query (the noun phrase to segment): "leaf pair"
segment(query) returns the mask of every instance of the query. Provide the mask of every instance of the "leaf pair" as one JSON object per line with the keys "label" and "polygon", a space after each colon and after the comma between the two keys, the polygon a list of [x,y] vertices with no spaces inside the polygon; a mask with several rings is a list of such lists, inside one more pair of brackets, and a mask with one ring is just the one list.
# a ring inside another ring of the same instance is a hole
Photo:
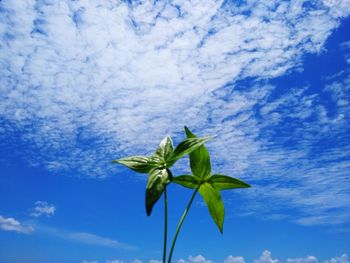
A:
{"label": "leaf pair", "polygon": [[[211,169],[210,156],[207,148],[203,145],[200,146],[189,154],[191,171],[192,171],[192,175],[183,175],[173,178],[172,181],[183,186],[188,188],[197,189],[204,200],[207,206],[211,216],[222,234],[223,231],[224,214],[225,214],[223,201],[222,200],[220,191],[237,188],[246,188],[251,186],[244,182],[229,176],[218,174],[211,175]],[[185,128],[186,135],[188,139],[193,139],[197,137],[186,127]]]}
{"label": "leaf pair", "polygon": [[163,193],[166,186],[172,179],[172,175],[169,169],[177,160],[201,146],[209,139],[209,137],[199,138],[194,137],[188,138],[180,143],[174,150],[171,137],[167,136],[160,143],[154,154],[151,156],[135,156],[123,158],[113,161],[114,162],[122,164],[135,171],[141,173],[148,173],[149,175],[146,190],[146,209],[147,215],[150,215],[153,207]]}

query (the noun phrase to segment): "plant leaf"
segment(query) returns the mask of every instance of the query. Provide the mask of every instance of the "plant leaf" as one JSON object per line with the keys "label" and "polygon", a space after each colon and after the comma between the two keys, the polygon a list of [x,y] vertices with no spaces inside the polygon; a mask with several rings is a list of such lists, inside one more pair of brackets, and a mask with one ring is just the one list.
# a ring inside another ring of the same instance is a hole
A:
{"label": "plant leaf", "polygon": [[237,188],[248,188],[251,186],[250,185],[240,180],[229,176],[218,174],[213,174],[208,180],[208,181],[215,189],[220,190],[225,190]]}
{"label": "plant leaf", "polygon": [[172,177],[171,172],[167,169],[153,169],[150,173],[149,175],[147,184],[146,189],[146,211],[148,216],[151,214],[153,206],[154,206],[161,196],[167,184],[171,181]]}
{"label": "plant leaf", "polygon": [[224,207],[221,196],[220,191],[216,189],[210,184],[206,182],[206,183],[200,185],[199,190],[200,195],[202,196],[207,206],[211,216],[214,221],[218,227],[221,233],[223,233],[223,229],[224,215],[225,214]]}
{"label": "plant leaf", "polygon": [[131,169],[137,172],[142,173],[147,173],[149,172],[156,167],[157,167],[157,163],[152,160],[148,157],[144,156],[130,156],[132,157],[127,157],[112,161],[113,162],[122,164]]}
{"label": "plant leaf", "polygon": [[[191,171],[193,175],[198,177],[204,179],[209,177],[211,173],[211,168],[210,157],[209,153],[207,149],[204,145],[204,144],[194,150],[189,154]],[[185,125],[185,131],[187,138],[196,138],[196,137]]]}
{"label": "plant leaf", "polygon": [[202,145],[208,140],[211,138],[209,137],[205,137],[201,138],[189,138],[183,141],[177,146],[173,152],[166,160],[168,167],[172,166],[175,162],[183,156],[191,152],[196,149]]}
{"label": "plant leaf", "polygon": [[198,187],[199,183],[193,176],[189,175],[181,175],[176,177],[175,176],[172,180],[172,182],[173,182],[188,188],[194,189]]}
{"label": "plant leaf", "polygon": [[159,146],[156,151],[156,155],[157,155],[163,159],[164,160],[166,159],[172,154],[173,150],[173,143],[171,137],[167,136],[160,142]]}

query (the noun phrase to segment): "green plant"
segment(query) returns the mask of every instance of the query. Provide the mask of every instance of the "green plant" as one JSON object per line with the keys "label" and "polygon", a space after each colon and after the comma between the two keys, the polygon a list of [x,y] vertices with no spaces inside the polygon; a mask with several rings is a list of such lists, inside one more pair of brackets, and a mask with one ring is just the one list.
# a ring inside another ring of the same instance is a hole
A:
{"label": "green plant", "polygon": [[172,139],[167,135],[161,142],[155,152],[152,156],[135,156],[123,158],[113,161],[114,162],[122,164],[135,171],[141,173],[148,173],[149,175],[146,187],[146,212],[148,216],[151,214],[153,207],[164,192],[164,230],[163,253],[163,263],[166,259],[167,233],[167,216],[168,212],[167,205],[167,197],[166,186],[172,181],[172,174],[169,168],[175,164],[175,162],[185,155],[189,153],[203,144],[209,139],[209,137],[201,138],[189,138],[183,141],[174,149]]}
{"label": "green plant", "polygon": [[[220,191],[237,188],[246,188],[251,186],[240,180],[225,175],[217,174],[211,174],[210,154],[204,144],[210,137],[198,138],[185,126],[185,131],[187,138],[183,141],[174,149],[172,141],[170,137],[165,137],[161,142],[154,155],[150,156],[134,156],[120,159],[113,161],[124,165],[137,172],[149,174],[146,190],[146,209],[147,215],[150,215],[154,205],[164,192],[164,230],[163,253],[163,263],[166,263],[167,239],[167,219],[168,211],[166,186],[172,182],[188,188],[194,189],[192,196],[177,226],[169,254],[168,263],[170,263],[173,253],[178,235],[194,199],[198,191],[199,192],[207,206],[210,214],[222,234],[223,233],[224,211],[224,204],[223,204]],[[191,175],[181,175],[174,178],[169,168],[178,160],[188,153],[190,160]]]}

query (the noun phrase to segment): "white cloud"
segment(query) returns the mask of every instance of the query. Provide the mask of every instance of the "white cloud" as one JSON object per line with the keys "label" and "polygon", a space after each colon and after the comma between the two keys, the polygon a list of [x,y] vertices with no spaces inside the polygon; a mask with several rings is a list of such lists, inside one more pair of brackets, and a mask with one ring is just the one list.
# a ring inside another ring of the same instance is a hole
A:
{"label": "white cloud", "polygon": [[32,210],[30,214],[31,216],[36,217],[45,216],[49,217],[54,215],[56,210],[56,208],[55,206],[44,201],[37,201],[36,203],[35,201],[35,206]]}
{"label": "white cloud", "polygon": [[[105,3],[97,6],[92,2],[78,2],[64,1],[47,4],[43,2],[35,4],[29,0],[20,5],[12,1],[2,3],[4,14],[12,14],[1,21],[1,34],[6,44],[2,46],[0,58],[2,62],[2,94],[6,94],[1,107],[1,117],[9,121],[4,130],[9,133],[17,126],[24,131],[21,139],[34,143],[39,152],[33,160],[45,165],[52,170],[77,170],[82,174],[93,176],[104,176],[111,171],[101,169],[117,151],[127,153],[143,151],[158,141],[163,134],[177,132],[183,124],[190,123],[195,127],[206,121],[207,115],[202,114],[211,92],[231,81],[246,77],[256,76],[262,78],[279,76],[287,70],[299,65],[301,56],[306,52],[318,52],[333,29],[338,26],[338,20],[329,12],[340,5],[315,5],[313,10],[303,7],[301,2],[262,1],[258,6],[248,2],[244,5],[236,6],[232,3],[223,5],[221,1],[178,2],[176,6],[164,0],[153,4],[146,2],[130,6],[125,2]],[[81,145],[88,140],[93,145],[87,149]],[[34,121],[36,126],[29,127]],[[249,10],[250,16],[244,15]]]}
{"label": "white cloud", "polygon": [[[261,253],[260,258],[253,261],[255,263],[278,263],[282,262],[289,263],[320,263],[318,262],[327,263],[350,263],[349,258],[347,254],[342,254],[341,256],[332,258],[329,260],[320,261],[314,256],[308,256],[301,258],[287,258],[286,260],[274,259],[270,251],[266,250]],[[188,260],[182,259],[178,260],[177,263],[213,263],[213,261],[207,259],[201,255],[195,256],[188,256]],[[233,256],[231,255],[225,258],[224,263],[245,263],[244,257],[240,256]],[[152,259],[148,263],[160,263],[161,261]],[[116,263],[123,262],[117,260]],[[115,261],[110,261],[113,262]]]}
{"label": "white cloud", "polygon": [[318,259],[314,256],[308,256],[304,258],[297,258],[291,259],[287,259],[287,263],[318,263]]}
{"label": "white cloud", "polygon": [[254,260],[254,263],[276,263],[281,262],[277,259],[272,259],[271,254],[271,252],[267,250],[264,250],[262,254],[259,259]]}
{"label": "white cloud", "polygon": [[245,261],[243,257],[241,256],[233,256],[231,255],[227,257],[224,261],[224,263],[245,263]]}
{"label": "white cloud", "polygon": [[[281,262],[292,263],[316,263],[320,262],[325,263],[350,263],[349,258],[347,254],[342,254],[341,256],[332,258],[328,260],[320,261],[314,256],[307,256],[303,258],[289,258],[285,261],[272,258],[270,250],[264,250],[260,258],[253,261],[255,263],[277,263]],[[213,263],[213,261],[207,259],[201,255],[195,256],[189,256],[188,260],[181,259],[176,262],[180,263]],[[222,262],[227,263],[245,263],[244,257],[240,256],[234,256],[230,255]],[[114,260],[107,260],[106,263],[123,263],[126,261],[116,259]],[[148,263],[160,263],[163,261],[152,259]],[[142,261],[135,259],[132,263],[142,263]],[[84,261],[81,263],[92,263],[98,261]]]}
{"label": "white cloud", "polygon": [[0,229],[4,231],[13,231],[24,234],[31,234],[34,230],[34,228],[33,227],[24,225],[20,223],[20,222],[13,218],[6,218],[0,215]]}
{"label": "white cloud", "polygon": [[[304,258],[301,258],[287,259],[287,263],[316,263],[321,262],[314,256],[308,256]],[[347,254],[344,254],[339,257],[335,257],[328,260],[320,261],[323,263],[350,263],[349,258]]]}
{"label": "white cloud", "polygon": [[113,239],[108,238],[85,232],[66,232],[61,236],[65,238],[74,240],[79,242],[88,244],[101,246],[114,248],[119,249],[135,249],[135,248],[122,243]]}
{"label": "white cloud", "polygon": [[106,263],[124,263],[124,261],[116,259],[114,260],[107,260]]}
{"label": "white cloud", "polygon": [[[115,260],[106,260],[106,263],[124,263],[125,261],[117,259],[113,259]],[[134,259],[134,260],[130,262],[134,263],[142,263],[142,261],[138,259]],[[148,261],[151,263],[155,263],[160,262],[162,261],[153,260]]]}
{"label": "white cloud", "polygon": [[344,254],[339,257],[332,258],[329,260],[324,261],[324,263],[349,263],[350,261],[350,260],[347,254]]}
{"label": "white cloud", "polygon": [[348,15],[349,13],[348,9],[349,11],[350,1],[348,0],[323,0],[324,4],[328,7],[330,8],[330,13],[335,16],[338,17],[344,17]]}
{"label": "white cloud", "polygon": [[189,256],[189,262],[192,263],[212,263],[212,261],[207,259],[201,255],[196,255],[198,256]]}
{"label": "white cloud", "polygon": [[[326,90],[336,104],[334,117],[318,96],[302,86],[289,90],[280,88],[278,98],[274,97],[275,86],[255,84],[243,89],[236,82],[251,76],[263,80],[283,75],[287,72],[302,70],[302,59],[305,54],[326,52],[323,47],[327,39],[349,13],[348,0],[326,0],[307,5],[305,1],[245,1],[238,6],[232,1],[177,1],[176,5],[167,1],[131,3],[117,1],[100,3],[76,1],[40,2],[27,1],[1,1],[0,36],[3,44],[0,48],[0,119],[1,123],[0,138],[11,138],[13,150],[24,142],[28,144],[23,155],[30,164],[46,166],[50,171],[97,177],[102,177],[117,173],[122,169],[110,164],[110,160],[129,154],[146,154],[167,134],[175,135],[177,141],[182,125],[188,125],[200,134],[217,134],[216,139],[208,143],[213,156],[213,169],[242,178],[254,183],[254,188],[242,192],[248,203],[241,213],[278,214],[287,206],[302,212],[302,218],[290,218],[297,223],[350,222],[345,214],[350,214],[348,177],[345,173],[350,164],[343,155],[350,151],[346,138],[349,99],[345,88],[349,84],[345,77],[332,81]],[[322,151],[318,148],[318,143],[333,140],[338,144]]]}
{"label": "white cloud", "polygon": [[40,224],[36,224],[35,227],[37,232],[45,233],[46,235],[50,235],[56,237],[81,243],[95,246],[99,246],[112,248],[117,249],[134,250],[138,248],[126,244],[114,239],[86,232],[82,232],[68,231],[67,230],[50,227]]}
{"label": "white cloud", "polygon": [[207,259],[203,256],[202,255],[198,255],[196,256],[189,256],[188,260],[181,259],[176,262],[178,263],[213,263],[213,261]]}

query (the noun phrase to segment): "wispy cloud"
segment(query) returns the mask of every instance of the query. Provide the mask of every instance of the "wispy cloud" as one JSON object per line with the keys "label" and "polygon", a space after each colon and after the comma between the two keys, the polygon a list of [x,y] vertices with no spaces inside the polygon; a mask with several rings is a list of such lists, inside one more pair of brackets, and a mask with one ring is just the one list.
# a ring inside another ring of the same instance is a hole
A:
{"label": "wispy cloud", "polygon": [[51,236],[60,238],[77,242],[89,245],[99,246],[112,248],[116,249],[135,250],[136,247],[131,246],[111,238],[105,237],[98,235],[86,232],[79,232],[69,231],[52,227],[37,224],[36,229],[38,233],[46,234]]}
{"label": "wispy cloud", "polygon": [[135,247],[129,246],[120,242],[116,240],[104,237],[99,236],[94,234],[83,232],[68,232],[64,234],[61,237],[77,241],[83,243],[94,245],[109,247],[119,249],[135,249]]}
{"label": "wispy cloud", "polygon": [[[297,209],[302,215],[290,220],[303,224],[347,223],[350,206],[348,175],[344,173],[350,166],[347,154],[350,150],[349,125],[348,71],[328,82],[321,94],[313,93],[305,83],[292,89],[266,84],[267,80],[303,69],[302,58],[305,54],[322,54],[327,39],[349,13],[347,0],[325,0],[307,4],[303,1],[215,1],[179,1],[133,2],[129,1],[101,3],[74,1],[62,1],[56,2],[0,1],[0,32],[2,43],[0,50],[0,107],[0,141],[11,142],[11,150],[26,143],[26,149],[20,151],[30,164],[46,166],[50,171],[72,173],[85,176],[102,177],[116,173],[109,160],[128,154],[145,154],[166,134],[172,134],[178,140],[181,127],[189,124],[198,134],[218,134],[217,138],[208,144],[213,156],[214,169],[246,179],[255,186],[244,194],[249,203],[241,214],[283,215],[283,208]],[[252,77],[257,81],[242,89],[238,81]]]}
{"label": "wispy cloud", "polygon": [[34,230],[34,228],[30,226],[24,225],[15,219],[13,218],[6,218],[0,215],[0,229],[4,231],[13,231],[18,233],[27,234],[31,234]]}
{"label": "wispy cloud", "polygon": [[[164,1],[129,4],[122,2],[95,5],[87,2],[37,2],[25,1],[22,6],[10,1],[0,3],[2,15],[1,26],[1,36],[4,43],[1,47],[1,116],[4,128],[2,132],[7,136],[17,129],[22,130],[21,139],[34,144],[37,153],[31,162],[44,164],[51,170],[69,170],[92,176],[104,176],[112,171],[102,167],[117,153],[141,152],[157,142],[164,134],[177,132],[182,125],[190,123],[199,129],[207,120],[207,102],[217,103],[229,110],[223,101],[211,100],[211,93],[230,82],[247,77],[269,78],[279,76],[288,70],[300,66],[301,56],[306,52],[319,52],[327,38],[339,23],[339,18],[346,15],[340,7],[344,1],[318,3],[311,7],[303,6],[303,2],[261,1],[257,4],[250,2],[238,5],[233,2],[211,1],[187,1],[174,4]],[[87,141],[90,147],[83,146]]]}
{"label": "wispy cloud", "polygon": [[56,208],[55,206],[44,201],[38,201],[36,202],[34,207],[30,213],[31,216],[36,217],[45,216],[49,217],[54,215],[56,210]]}

